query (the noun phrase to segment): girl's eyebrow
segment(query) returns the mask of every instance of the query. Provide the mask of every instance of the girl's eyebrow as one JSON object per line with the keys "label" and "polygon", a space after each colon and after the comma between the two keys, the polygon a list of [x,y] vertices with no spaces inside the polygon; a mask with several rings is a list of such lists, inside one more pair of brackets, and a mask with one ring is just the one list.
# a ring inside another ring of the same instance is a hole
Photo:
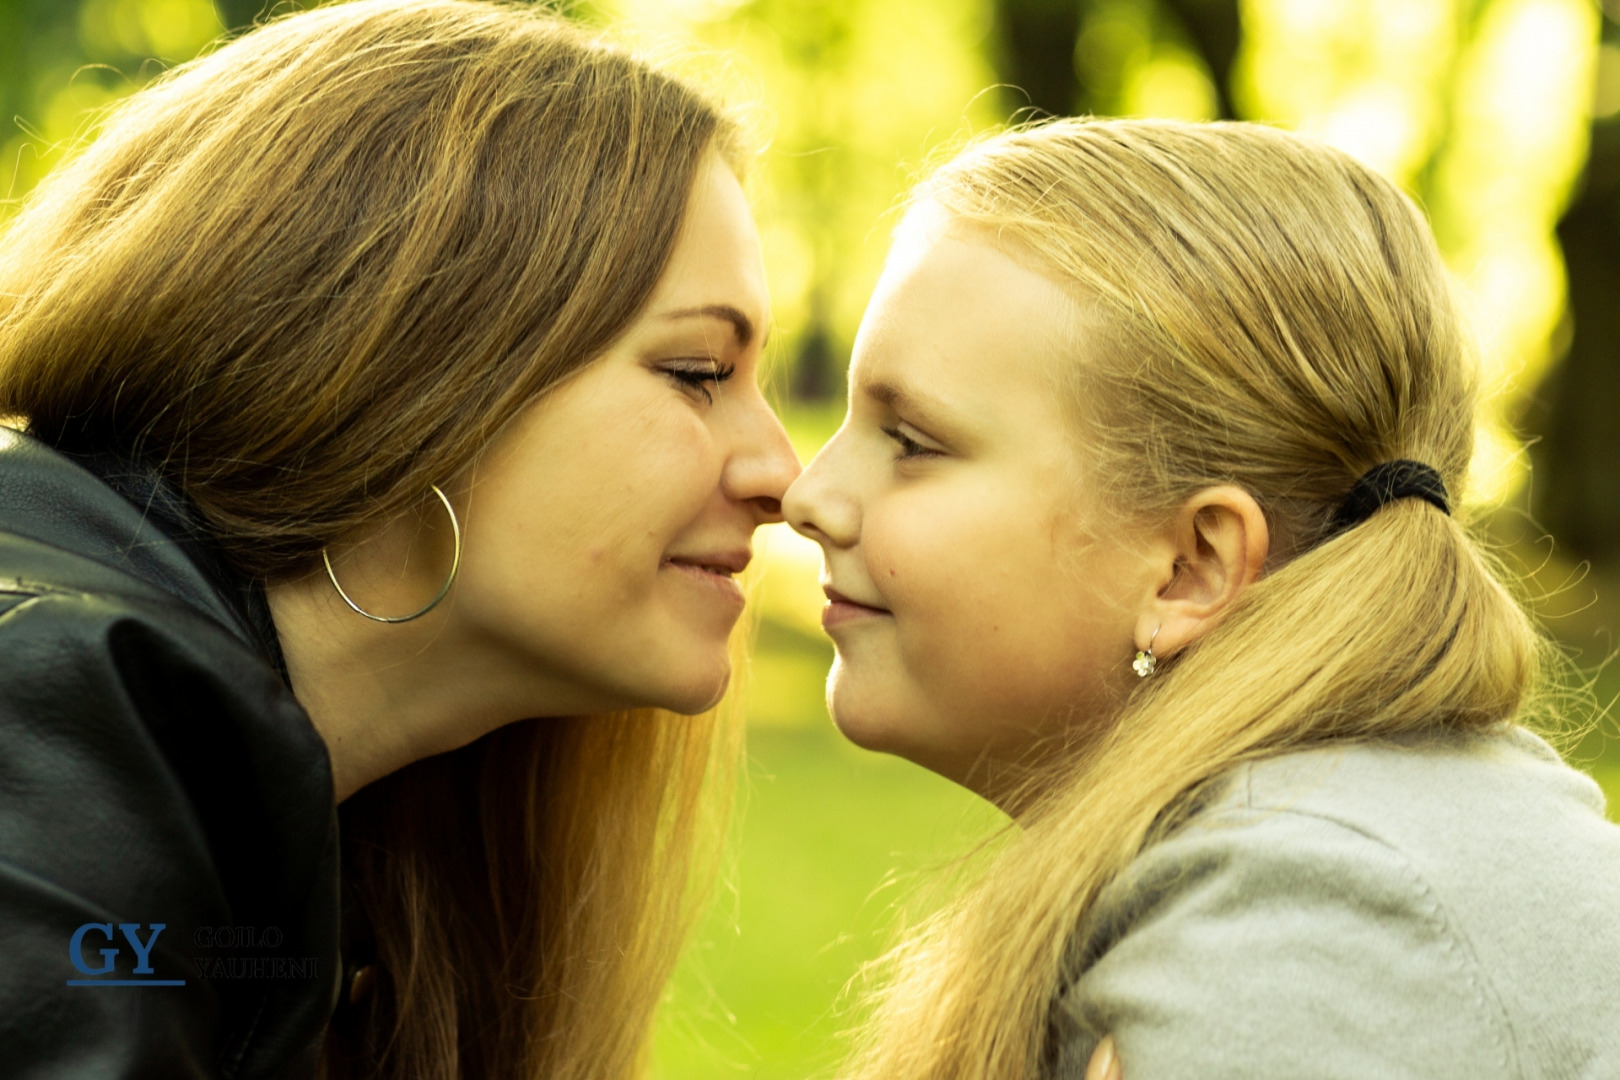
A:
{"label": "girl's eyebrow", "polygon": [[959,413],[940,399],[886,380],[879,380],[862,384],[862,393],[896,413],[903,413],[927,428],[947,432],[962,432],[966,427]]}

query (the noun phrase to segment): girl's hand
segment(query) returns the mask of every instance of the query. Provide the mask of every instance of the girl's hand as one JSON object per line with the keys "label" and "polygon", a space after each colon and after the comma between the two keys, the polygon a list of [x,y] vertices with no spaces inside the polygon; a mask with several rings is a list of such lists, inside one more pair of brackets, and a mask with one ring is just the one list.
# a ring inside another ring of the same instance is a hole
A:
{"label": "girl's hand", "polygon": [[1088,1065],[1084,1080],[1123,1080],[1123,1073],[1115,1047],[1114,1041],[1111,1035],[1105,1037],[1098,1045]]}

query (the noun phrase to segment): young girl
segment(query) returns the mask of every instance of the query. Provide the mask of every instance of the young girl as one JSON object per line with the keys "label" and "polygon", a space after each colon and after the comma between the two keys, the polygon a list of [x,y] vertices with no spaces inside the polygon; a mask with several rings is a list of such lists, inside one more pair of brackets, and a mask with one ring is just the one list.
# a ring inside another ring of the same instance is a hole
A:
{"label": "young girl", "polygon": [[755,379],[769,308],[758,238],[735,170],[747,161],[730,122],[694,89],[540,9],[455,0],[367,0],[288,14],[161,78],[113,111],[97,141],[46,180],[0,239],[0,417],[27,431],[0,430],[0,1076],[620,1079],[640,1073],[654,1013],[712,862],[736,730],[711,708],[725,689],[753,529],[774,519],[798,464]]}
{"label": "young girl", "polygon": [[847,422],[787,494],[788,520],[825,549],[826,627],[838,647],[828,691],[835,722],[856,743],[913,759],[998,803],[1022,826],[982,881],[902,948],[855,1075],[869,1079],[1079,1077],[1110,1034],[1127,1077],[1620,1076],[1620,829],[1605,822],[1600,791],[1526,730],[1544,644],[1458,516],[1474,436],[1475,366],[1438,253],[1419,212],[1389,183],[1337,151],[1264,126],[1065,120],[997,136],[952,160],[917,191],[856,342]]}

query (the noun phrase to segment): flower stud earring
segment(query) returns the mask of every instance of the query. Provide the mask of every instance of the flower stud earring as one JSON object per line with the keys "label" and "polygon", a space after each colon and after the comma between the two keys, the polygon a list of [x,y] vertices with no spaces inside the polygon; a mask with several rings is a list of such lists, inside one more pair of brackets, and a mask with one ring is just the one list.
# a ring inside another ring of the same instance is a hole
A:
{"label": "flower stud earring", "polygon": [[1150,643],[1146,650],[1140,650],[1136,652],[1132,665],[1134,671],[1140,678],[1145,678],[1153,674],[1156,669],[1157,661],[1153,651],[1153,643],[1160,629],[1156,627],[1150,638]]}

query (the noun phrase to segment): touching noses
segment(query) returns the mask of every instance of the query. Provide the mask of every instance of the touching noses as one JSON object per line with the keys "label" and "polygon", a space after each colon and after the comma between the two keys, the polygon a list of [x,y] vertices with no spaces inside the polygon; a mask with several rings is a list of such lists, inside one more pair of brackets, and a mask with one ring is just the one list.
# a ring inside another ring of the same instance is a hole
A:
{"label": "touching noses", "polygon": [[790,486],[783,501],[783,512],[787,521],[795,531],[821,544],[842,547],[852,546],[859,537],[860,515],[857,501],[848,493],[840,489],[836,479],[841,431],[823,448]]}
{"label": "touching noses", "polygon": [[761,396],[737,421],[740,427],[722,477],[722,486],[728,498],[752,506],[758,524],[783,522],[782,501],[789,486],[801,472],[801,465],[783,425]]}

